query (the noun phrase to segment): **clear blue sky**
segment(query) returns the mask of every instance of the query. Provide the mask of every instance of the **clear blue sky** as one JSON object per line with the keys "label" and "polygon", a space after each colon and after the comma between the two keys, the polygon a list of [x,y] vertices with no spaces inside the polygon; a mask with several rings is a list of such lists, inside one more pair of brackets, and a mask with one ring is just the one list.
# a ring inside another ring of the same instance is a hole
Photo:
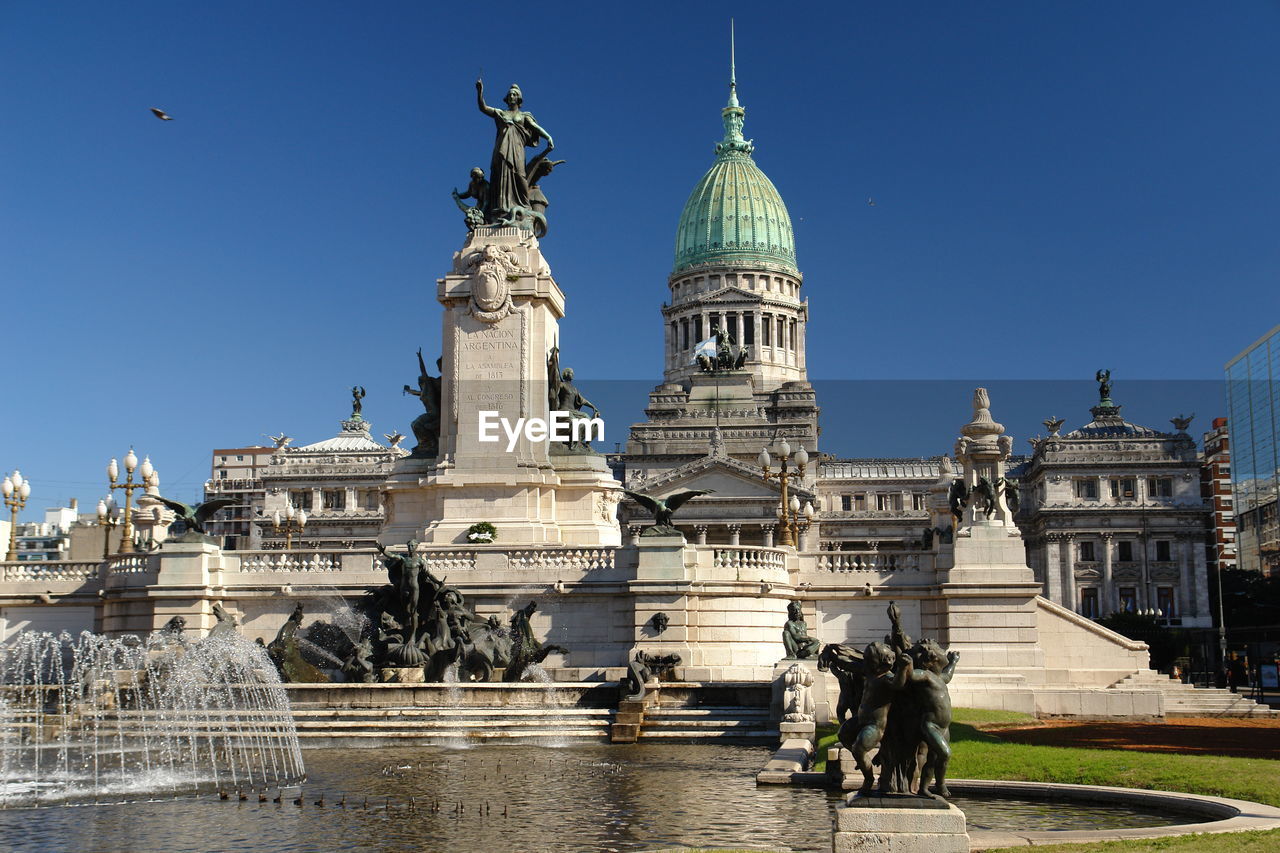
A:
{"label": "clear blue sky", "polygon": [[[1127,380],[1157,380],[1129,401],[1126,415],[1159,428],[1177,411],[1197,410],[1196,431],[1223,408],[1216,385],[1223,363],[1279,321],[1280,6],[1276,3],[1034,2],[781,4],[773,3],[540,4],[388,2],[7,2],[0,5],[0,279],[4,284],[5,372],[0,469],[21,468],[34,482],[31,512],[76,496],[90,505],[103,493],[105,461],[134,445],[161,469],[165,492],[190,501],[207,475],[211,448],[252,444],[281,429],[302,445],[334,434],[355,383],[366,387],[365,413],[378,433],[407,429],[420,407],[399,388],[416,377],[415,348],[438,352],[441,316],[433,291],[465,233],[447,192],[489,157],[493,127],[475,111],[473,81],[482,70],[494,101],[513,79],[568,163],[547,180],[552,231],[542,246],[569,301],[561,348],[593,398],[610,399],[608,445],[621,440],[661,372],[661,317],[676,221],[688,192],[710,163],[726,92],[728,17],[737,17],[739,89],[758,161],[788,202],[813,317],[808,338],[811,377],[827,382],[822,449],[846,455],[932,455],[950,447],[976,381],[1086,379],[1108,366],[1122,403]],[[996,414],[1023,440],[1048,413],[1086,422],[1092,386],[1025,383],[1028,395],[993,393]],[[905,418],[892,403],[859,408],[856,397],[883,379],[957,380],[948,386],[909,385],[897,395],[917,402]]]}

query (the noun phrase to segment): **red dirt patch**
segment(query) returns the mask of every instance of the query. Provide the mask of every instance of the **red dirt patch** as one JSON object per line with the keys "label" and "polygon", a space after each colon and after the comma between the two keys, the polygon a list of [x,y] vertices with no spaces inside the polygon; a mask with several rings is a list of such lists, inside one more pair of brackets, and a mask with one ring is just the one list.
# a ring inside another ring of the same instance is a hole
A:
{"label": "red dirt patch", "polygon": [[1236,718],[1179,718],[1165,722],[1081,722],[1065,720],[1043,720],[1033,725],[1010,727],[997,726],[985,727],[988,732],[1008,741],[1025,744],[1106,749],[1120,749],[1187,754],[1211,754],[1253,758],[1280,759],[1280,720]]}

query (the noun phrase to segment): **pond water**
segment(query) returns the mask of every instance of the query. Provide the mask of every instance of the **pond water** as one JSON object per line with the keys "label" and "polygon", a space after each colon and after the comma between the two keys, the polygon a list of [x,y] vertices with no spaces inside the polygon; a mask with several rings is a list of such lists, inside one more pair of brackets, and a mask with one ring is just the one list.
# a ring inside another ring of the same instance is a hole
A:
{"label": "pond water", "polygon": [[[296,790],[286,789],[279,805],[275,788],[261,804],[255,791],[243,802],[232,791],[224,802],[216,796],[109,805],[0,811],[0,850],[27,853],[61,850],[184,853],[188,851],[406,851],[650,851],[682,846],[716,846],[779,851],[830,851],[832,810],[842,797],[822,790],[755,785],[754,776],[770,755],[766,748],[722,745],[580,745],[564,748],[486,745],[471,749],[424,747],[357,750],[310,750],[305,753],[308,776],[299,808]],[[1103,806],[1049,804],[1031,801],[999,805],[973,798],[957,800],[975,828],[1054,829],[1072,811],[1069,829],[1110,827],[1118,812]],[[1125,827],[1188,822],[1171,814],[1145,813]]]}

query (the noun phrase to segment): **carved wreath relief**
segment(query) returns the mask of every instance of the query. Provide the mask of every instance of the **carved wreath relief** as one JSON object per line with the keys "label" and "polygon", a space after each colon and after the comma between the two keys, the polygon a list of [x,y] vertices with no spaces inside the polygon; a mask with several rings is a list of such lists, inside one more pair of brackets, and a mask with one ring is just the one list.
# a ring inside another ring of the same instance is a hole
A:
{"label": "carved wreath relief", "polygon": [[519,263],[513,250],[494,244],[489,244],[467,254],[462,260],[463,271],[469,273],[471,281],[471,301],[467,311],[483,323],[496,323],[505,318],[513,308],[510,292],[510,280],[527,271]]}

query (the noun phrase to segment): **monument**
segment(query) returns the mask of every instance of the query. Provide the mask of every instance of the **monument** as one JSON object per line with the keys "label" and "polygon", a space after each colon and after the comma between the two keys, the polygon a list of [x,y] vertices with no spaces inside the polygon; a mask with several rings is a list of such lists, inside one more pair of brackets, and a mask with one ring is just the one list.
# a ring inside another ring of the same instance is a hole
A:
{"label": "monument", "polygon": [[[546,197],[538,184],[561,162],[547,159],[554,146],[550,133],[523,109],[523,92],[513,83],[504,97],[505,110],[485,103],[482,81],[475,84],[479,111],[494,121],[497,132],[487,178],[477,166],[465,192],[453,191],[469,231],[447,274],[437,282],[437,299],[444,308],[440,378],[430,376],[420,355],[419,395],[427,411],[412,426],[419,446],[395,470],[386,484],[387,520],[380,540],[385,543],[416,539],[428,546],[465,545],[471,525],[486,521],[494,525],[504,545],[618,546],[622,540],[615,514],[621,486],[613,477],[602,455],[591,451],[583,426],[601,425],[600,414],[574,386],[572,369],[560,369],[559,321],[564,317],[566,299],[540,249],[539,238],[547,234]],[[524,152],[545,142],[545,148],[526,163]],[[589,407],[596,417],[588,419],[581,410]]]}

